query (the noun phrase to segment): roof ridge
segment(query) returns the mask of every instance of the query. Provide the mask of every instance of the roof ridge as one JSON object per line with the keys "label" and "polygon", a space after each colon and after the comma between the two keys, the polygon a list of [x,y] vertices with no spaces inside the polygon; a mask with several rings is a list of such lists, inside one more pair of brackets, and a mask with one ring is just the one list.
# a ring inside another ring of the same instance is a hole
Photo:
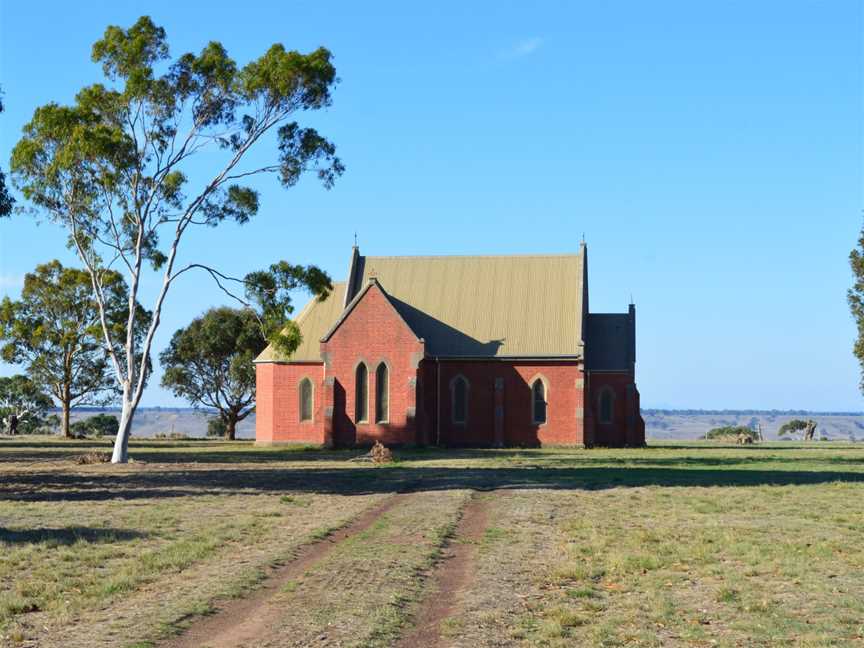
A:
{"label": "roof ridge", "polygon": [[528,253],[506,254],[463,254],[441,255],[383,255],[379,256],[363,255],[365,259],[441,259],[464,258],[571,258],[581,256],[582,251],[571,253],[544,253],[534,254]]}

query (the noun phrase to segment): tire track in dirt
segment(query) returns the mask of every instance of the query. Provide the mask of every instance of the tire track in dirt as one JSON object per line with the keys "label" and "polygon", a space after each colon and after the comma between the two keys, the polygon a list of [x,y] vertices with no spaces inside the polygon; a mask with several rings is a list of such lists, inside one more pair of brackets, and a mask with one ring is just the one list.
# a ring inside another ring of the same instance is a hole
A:
{"label": "tire track in dirt", "polygon": [[395,648],[442,648],[448,645],[446,638],[441,635],[441,624],[458,608],[460,595],[471,583],[476,572],[476,554],[488,522],[488,503],[475,494],[465,507],[454,532],[443,548],[440,560],[432,575],[432,582],[415,617],[415,625],[395,644]]}
{"label": "tire track in dirt", "polygon": [[286,612],[284,607],[271,601],[288,583],[302,575],[331,552],[338,544],[370,527],[382,516],[410,495],[406,493],[398,493],[364,512],[348,524],[334,531],[321,540],[304,545],[291,561],[273,571],[261,585],[246,597],[215,602],[216,612],[194,622],[179,635],[156,643],[159,648],[233,648],[253,646],[268,636],[270,630]]}

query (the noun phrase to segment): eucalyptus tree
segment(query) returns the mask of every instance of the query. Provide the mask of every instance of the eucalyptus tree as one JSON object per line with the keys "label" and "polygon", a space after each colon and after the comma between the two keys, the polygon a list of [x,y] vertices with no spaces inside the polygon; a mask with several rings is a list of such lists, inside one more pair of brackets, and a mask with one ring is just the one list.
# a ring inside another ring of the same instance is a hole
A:
{"label": "eucalyptus tree", "polygon": [[159,355],[164,369],[162,386],[171,390],[176,395],[187,399],[195,406],[209,407],[216,410],[223,425],[225,439],[235,439],[237,423],[247,418],[255,409],[256,384],[254,359],[267,345],[255,314],[249,310],[221,307],[211,309],[174,334],[167,349]]}
{"label": "eucalyptus tree", "polygon": [[[0,170],[0,217],[7,216],[11,213],[14,204],[14,200],[10,194],[6,185],[5,176],[1,168]],[[2,97],[0,97],[0,113],[2,113],[4,109],[2,101]]]}
{"label": "eucalyptus tree", "polygon": [[[146,364],[168,292],[180,276],[195,268],[208,272],[224,290],[257,309],[264,334],[277,346],[289,352],[298,344],[299,334],[288,318],[291,311],[289,288],[299,283],[324,296],[330,289],[329,277],[316,268],[299,268],[283,262],[241,278],[231,278],[196,258],[181,266],[177,259],[194,229],[215,227],[230,220],[245,225],[259,209],[259,193],[247,183],[257,176],[275,176],[284,187],[292,187],[309,170],[329,189],[344,169],[332,144],[313,128],[300,126],[294,115],[328,107],[337,78],[330,51],[322,47],[304,55],[275,43],[259,57],[239,67],[220,43],[211,40],[198,54],[185,53],[171,60],[165,30],[144,16],[128,29],[110,25],[92,48],[92,60],[101,65],[106,81],[81,88],[72,105],[47,104],[37,109],[12,153],[11,177],[24,196],[35,206],[32,212],[62,224],[90,276],[100,316],[102,332],[121,395],[121,421],[111,461],[127,462],[130,427],[147,379]],[[116,266],[126,275],[129,287],[126,336],[118,348],[106,314],[105,273]],[[159,275],[151,319],[138,354],[132,340],[137,311],[134,305],[149,268]]]}
{"label": "eucalyptus tree", "polygon": [[784,436],[787,434],[801,433],[803,440],[808,441],[813,440],[817,426],[816,422],[810,419],[806,420],[794,419],[787,422],[780,427],[778,431],[778,436]]}
{"label": "eucalyptus tree", "polygon": [[[5,297],[0,304],[0,358],[7,362],[25,366],[30,379],[59,403],[62,411],[61,432],[70,437],[70,411],[75,406],[107,404],[117,399],[119,389],[110,367],[100,322],[100,312],[95,299],[89,274],[81,269],[64,267],[58,260],[36,266],[35,272],[26,274],[20,299],[16,300]],[[127,284],[119,272],[106,271],[101,277],[105,314],[112,340],[118,345],[114,353],[122,353],[118,342],[125,337],[129,298]],[[140,353],[141,343],[151,316],[137,303],[134,322],[137,327],[132,336],[134,352]]]}
{"label": "eucalyptus tree", "polygon": [[7,377],[0,377],[0,418],[4,428],[11,434],[34,432],[45,425],[48,420],[48,412],[52,406],[51,398],[46,394],[31,380],[26,376],[20,374]]}
{"label": "eucalyptus tree", "polygon": [[858,361],[860,374],[859,388],[864,394],[864,227],[859,235],[857,247],[850,252],[849,261],[853,274],[854,282],[847,294],[847,300],[858,331],[853,345],[853,353]]}

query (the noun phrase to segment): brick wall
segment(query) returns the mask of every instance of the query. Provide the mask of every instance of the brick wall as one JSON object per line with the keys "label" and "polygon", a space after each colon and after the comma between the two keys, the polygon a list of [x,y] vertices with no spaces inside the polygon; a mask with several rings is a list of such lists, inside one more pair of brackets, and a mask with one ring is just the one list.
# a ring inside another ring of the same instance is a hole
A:
{"label": "brick wall", "polygon": [[[644,422],[640,413],[640,397],[631,372],[591,372],[589,378],[588,401],[589,415],[593,430],[593,438],[589,435],[588,445],[631,446],[642,446],[645,441]],[[600,418],[600,399],[604,389],[612,390],[613,398],[613,417],[611,423],[603,423]]]}
{"label": "brick wall", "polygon": [[[422,431],[417,422],[418,416],[422,416],[422,406],[418,408],[417,399],[418,384],[423,386],[418,367],[424,353],[424,345],[404,322],[377,285],[373,284],[321,349],[326,363],[326,375],[333,383],[333,436],[337,445],[367,445],[379,440],[386,444],[411,444],[422,442]],[[389,369],[389,414],[387,423],[375,423],[376,370],[383,361]],[[368,416],[366,422],[355,421],[355,378],[357,365],[364,361],[368,370]]]}
{"label": "brick wall", "polygon": [[[284,364],[265,363],[256,365],[256,442],[262,444],[303,442],[321,444],[325,443],[324,432],[324,393],[323,386],[324,368],[322,363]],[[299,403],[299,384],[302,379],[307,377],[313,382],[313,421],[300,422]]]}
{"label": "brick wall", "polygon": [[[452,445],[499,445],[524,446],[553,445],[581,445],[583,441],[583,406],[584,384],[581,364],[574,361],[541,362],[465,361],[441,360],[440,365],[440,437],[442,443]],[[463,376],[469,383],[466,424],[454,423],[452,414],[453,382],[457,376]],[[547,387],[547,419],[545,424],[537,425],[532,422],[532,400],[531,385],[537,377],[542,377]],[[437,437],[435,397],[438,391],[437,369],[435,361],[425,361],[424,374],[432,389],[427,391],[427,400],[433,431],[432,442]]]}

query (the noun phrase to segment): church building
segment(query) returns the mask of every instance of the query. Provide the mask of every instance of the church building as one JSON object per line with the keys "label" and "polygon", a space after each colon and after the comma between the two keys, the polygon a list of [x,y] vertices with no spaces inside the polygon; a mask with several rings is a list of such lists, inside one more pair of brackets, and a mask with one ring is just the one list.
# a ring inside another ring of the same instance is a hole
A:
{"label": "church building", "polygon": [[363,257],[354,246],[345,283],[336,283],[327,299],[313,299],[296,318],[303,340],[291,357],[283,357],[270,346],[256,359],[257,387],[256,443],[312,443],[332,447],[368,445],[378,440],[386,445],[499,446],[642,446],[645,436],[635,378],[635,305],[625,313],[590,313],[586,247],[583,242],[577,255]]}

